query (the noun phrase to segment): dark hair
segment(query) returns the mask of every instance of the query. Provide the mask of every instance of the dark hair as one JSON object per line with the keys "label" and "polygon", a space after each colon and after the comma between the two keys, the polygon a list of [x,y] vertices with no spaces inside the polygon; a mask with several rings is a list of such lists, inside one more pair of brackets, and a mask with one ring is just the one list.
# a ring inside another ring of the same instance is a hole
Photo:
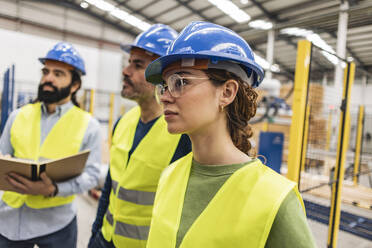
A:
{"label": "dark hair", "polygon": [[71,94],[71,100],[74,105],[78,107],[80,107],[80,105],[77,101],[76,99],[76,95],[77,91],[81,88],[81,82],[82,84],[80,73],[75,70],[71,70],[72,77],[71,81],[71,85],[78,83],[79,85],[79,86],[75,92]]}
{"label": "dark hair", "polygon": [[249,138],[251,138],[253,134],[252,128],[247,122],[256,114],[257,104],[257,99],[258,95],[249,84],[245,82],[239,77],[234,74],[224,70],[218,69],[206,69],[205,72],[215,86],[219,86],[224,84],[227,80],[232,79],[237,81],[239,85],[239,88],[235,98],[226,108],[227,126],[229,130],[232,140],[234,144],[238,149],[247,154],[254,156],[256,154],[249,154],[252,147]]}

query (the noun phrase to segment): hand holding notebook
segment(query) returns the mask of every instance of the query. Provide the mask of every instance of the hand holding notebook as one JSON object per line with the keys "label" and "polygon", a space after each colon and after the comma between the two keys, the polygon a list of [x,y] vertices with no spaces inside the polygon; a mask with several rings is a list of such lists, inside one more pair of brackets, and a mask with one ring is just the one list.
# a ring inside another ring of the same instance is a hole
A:
{"label": "hand holding notebook", "polygon": [[89,154],[89,150],[83,151],[74,155],[58,159],[48,160],[34,161],[22,159],[15,158],[11,158],[4,156],[0,157],[0,190],[12,190],[14,189],[5,178],[10,175],[13,179],[18,181],[16,177],[12,177],[10,173],[15,173],[24,177],[32,181],[36,181],[40,180],[40,174],[45,171],[48,178],[56,182],[60,182],[68,180],[75,177],[79,175],[83,172],[85,165],[87,159]]}

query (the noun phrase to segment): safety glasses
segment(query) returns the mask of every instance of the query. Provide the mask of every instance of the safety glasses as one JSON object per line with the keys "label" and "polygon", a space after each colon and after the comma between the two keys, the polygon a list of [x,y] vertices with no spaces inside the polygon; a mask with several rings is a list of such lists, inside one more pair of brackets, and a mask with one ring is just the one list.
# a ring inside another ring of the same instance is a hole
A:
{"label": "safety glasses", "polygon": [[178,74],[172,74],[166,79],[165,83],[156,85],[156,91],[157,99],[164,94],[166,90],[168,90],[171,96],[176,98],[180,97],[183,93],[185,89],[185,87],[191,83],[190,79],[191,80],[209,80],[209,78],[207,77],[200,77],[186,76],[182,76]]}

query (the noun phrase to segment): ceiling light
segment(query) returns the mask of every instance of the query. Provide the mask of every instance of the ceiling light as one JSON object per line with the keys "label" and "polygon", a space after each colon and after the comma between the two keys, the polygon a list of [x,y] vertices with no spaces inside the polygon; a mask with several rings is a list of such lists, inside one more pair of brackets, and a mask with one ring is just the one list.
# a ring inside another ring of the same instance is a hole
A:
{"label": "ceiling light", "polygon": [[310,30],[303,29],[295,27],[291,28],[287,28],[280,30],[280,33],[296,36],[304,37],[315,45],[324,50],[320,52],[332,63],[332,64],[337,65],[339,61],[340,60],[336,57],[337,56],[331,55],[336,53],[333,48],[329,45],[317,34]]}
{"label": "ceiling light", "polygon": [[130,14],[126,12],[117,8],[114,9],[114,10],[110,12],[111,15],[115,17],[124,21],[125,19],[125,18]]}
{"label": "ceiling light", "polygon": [[136,17],[132,15],[128,15],[124,20],[126,22],[144,31],[150,28],[151,24],[150,24],[146,22],[142,21]]}
{"label": "ceiling light", "polygon": [[247,0],[240,0],[240,3],[246,5],[244,4],[248,4],[249,1]]}
{"label": "ceiling light", "polygon": [[232,2],[228,0],[207,0],[214,5],[237,22],[240,23],[246,22],[250,20],[251,18],[247,13],[242,10],[236,5]]}
{"label": "ceiling light", "polygon": [[111,11],[115,9],[115,6],[103,0],[84,0],[87,2],[91,4],[104,11]]}
{"label": "ceiling light", "polygon": [[86,2],[81,2],[80,6],[85,9],[89,7],[89,4]]}
{"label": "ceiling light", "polygon": [[272,71],[273,72],[280,72],[280,69],[278,65],[276,64],[270,66],[270,63],[265,59],[254,53],[254,57],[257,64],[258,63],[263,69]]}
{"label": "ceiling light", "polygon": [[[109,12],[109,14],[127,23],[143,31],[147,30],[147,29],[152,25],[148,23],[144,21],[143,21],[136,17],[123,10],[116,7],[110,3],[107,2],[103,0],[84,0],[87,2],[91,4],[100,9],[104,11]],[[85,3],[86,2],[82,2],[81,4]]]}
{"label": "ceiling light", "polygon": [[258,29],[268,30],[272,28],[273,26],[274,25],[270,22],[269,22],[262,20],[256,20],[249,22],[249,24],[248,25],[253,28]]}
{"label": "ceiling light", "polygon": [[270,67],[271,71],[276,72],[280,72],[280,68],[278,64],[274,64]]}
{"label": "ceiling light", "polygon": [[123,10],[116,8],[110,12],[109,13],[113,16],[134,26],[142,30],[143,31],[147,30],[151,25],[152,24],[147,23],[132,15],[131,15]]}

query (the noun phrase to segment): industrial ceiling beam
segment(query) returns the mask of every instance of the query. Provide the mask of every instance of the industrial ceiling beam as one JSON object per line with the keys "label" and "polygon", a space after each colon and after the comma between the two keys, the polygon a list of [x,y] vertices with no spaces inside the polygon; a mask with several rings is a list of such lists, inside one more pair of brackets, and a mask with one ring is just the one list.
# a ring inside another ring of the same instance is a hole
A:
{"label": "industrial ceiling beam", "polygon": [[[151,5],[159,1],[157,0],[153,0],[151,1],[144,6],[144,7],[137,10],[135,10],[130,14],[142,14],[143,11],[148,8],[152,6]],[[122,3],[126,2],[124,1],[123,1],[119,3],[119,6],[123,4]],[[117,2],[119,1],[114,0]]]}
{"label": "industrial ceiling beam", "polygon": [[14,23],[23,24],[39,28],[53,32],[57,32],[66,35],[81,39],[85,39],[87,40],[94,41],[100,44],[108,44],[114,46],[120,47],[120,43],[108,40],[103,38],[99,38],[86,35],[76,32],[67,30],[50,25],[33,21],[28,20],[24,18],[11,16],[2,14],[0,14],[0,20],[3,19],[14,22]]}
{"label": "industrial ceiling beam", "polygon": [[[265,8],[264,8],[262,4],[255,0],[251,0],[252,3],[261,10],[264,14],[269,20],[274,22],[277,23],[284,22],[280,19],[275,15],[271,13]],[[353,56],[353,57],[357,63],[361,66],[364,71],[365,69],[365,65],[349,47],[346,47],[348,53]],[[289,44],[295,47],[297,47],[297,43],[293,43],[292,39],[284,37],[285,36],[279,36],[278,35],[279,39],[284,40]],[[329,33],[333,38],[337,38],[336,34],[333,32],[326,32]],[[315,59],[314,61],[316,64],[320,65]]]}
{"label": "industrial ceiling beam", "polygon": [[[148,21],[152,22],[152,24],[156,23],[157,22],[154,18],[146,16],[140,12],[137,11],[136,14],[140,16],[144,19]],[[131,13],[129,14],[133,14],[136,10],[135,10],[129,6],[126,2],[120,2],[120,5],[124,7],[130,11]],[[118,3],[118,1],[114,1]]]}
{"label": "industrial ceiling beam", "polygon": [[[176,5],[170,8],[166,9],[165,9],[159,13],[156,14],[156,16],[160,16],[164,14],[169,13],[169,12],[174,10],[180,7],[181,6],[180,4],[176,4]],[[166,24],[165,22],[164,24]]]}
{"label": "industrial ceiling beam", "polygon": [[263,6],[261,3],[255,0],[250,0],[253,4],[263,12],[266,17],[272,21],[277,22],[279,21],[278,17],[274,14],[270,12],[265,8]]}
{"label": "industrial ceiling beam", "polygon": [[191,1],[185,1],[177,0],[175,1],[179,3],[179,4],[183,6],[189,10],[193,13],[198,15],[204,19],[205,20],[210,21],[208,22],[212,21],[208,17],[198,10],[193,8],[189,5],[187,3]]}
{"label": "industrial ceiling beam", "polygon": [[56,5],[60,5],[58,6],[69,8],[88,15],[103,22],[104,23],[109,25],[122,32],[124,32],[133,36],[137,36],[137,33],[132,30],[125,27],[121,25],[116,22],[109,20],[94,12],[88,8],[86,9],[81,8],[80,5],[70,0],[61,1],[45,0],[20,0],[25,2],[29,1],[30,2],[41,2]]}
{"label": "industrial ceiling beam", "polygon": [[[195,14],[191,12],[191,13],[186,14],[182,16],[176,17],[175,19],[171,20],[164,24],[171,25],[173,23],[175,23],[182,20],[192,16]],[[199,9],[199,12],[203,13],[206,10],[212,8],[210,7],[214,7],[210,5],[211,6],[204,7],[206,8]]]}

